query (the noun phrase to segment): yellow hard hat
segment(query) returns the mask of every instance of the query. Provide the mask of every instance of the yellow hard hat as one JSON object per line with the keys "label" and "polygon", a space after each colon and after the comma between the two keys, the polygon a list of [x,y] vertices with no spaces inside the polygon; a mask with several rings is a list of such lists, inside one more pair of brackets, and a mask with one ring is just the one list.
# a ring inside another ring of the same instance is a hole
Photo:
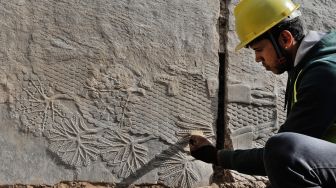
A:
{"label": "yellow hard hat", "polygon": [[240,40],[240,44],[236,47],[236,51],[242,48],[255,39],[286,18],[299,8],[299,5],[294,4],[291,0],[241,0],[235,8],[234,11],[235,20],[236,32]]}

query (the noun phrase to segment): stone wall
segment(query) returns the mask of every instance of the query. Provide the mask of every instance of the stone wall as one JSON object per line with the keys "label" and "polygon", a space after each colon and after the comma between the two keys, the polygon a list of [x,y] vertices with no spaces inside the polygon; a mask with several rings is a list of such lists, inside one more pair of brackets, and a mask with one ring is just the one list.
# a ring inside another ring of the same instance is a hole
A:
{"label": "stone wall", "polygon": [[[156,184],[174,187],[196,187],[209,184],[212,167],[189,156],[185,137],[193,130],[202,130],[205,136],[214,141],[216,134],[218,91],[219,52],[223,56],[221,66],[225,66],[226,86],[226,135],[226,148],[243,148],[262,147],[270,136],[275,133],[285,119],[283,108],[286,75],[276,76],[266,72],[260,64],[255,63],[252,51],[244,49],[234,53],[234,48],[238,42],[234,32],[233,7],[239,0],[226,1],[210,0],[102,0],[97,1],[81,0],[2,0],[0,4],[0,148],[0,184],[54,185],[62,181],[76,181],[105,182],[107,186],[138,184]],[[335,28],[336,22],[333,15],[336,4],[330,0],[316,0],[308,1],[298,0],[308,29],[327,31]],[[266,178],[245,176],[236,172],[228,172],[224,187],[264,187]]]}
{"label": "stone wall", "polygon": [[0,2],[0,93],[0,123],[0,184],[43,184],[52,185],[61,181],[76,181],[109,182],[123,184],[162,183],[169,186],[182,187],[194,187],[208,184],[212,170],[212,166],[193,159],[185,148],[187,144],[185,137],[193,130],[201,130],[208,139],[214,140],[217,111],[218,38],[217,23],[219,12],[219,1],[214,0],[68,0],[5,0]]}

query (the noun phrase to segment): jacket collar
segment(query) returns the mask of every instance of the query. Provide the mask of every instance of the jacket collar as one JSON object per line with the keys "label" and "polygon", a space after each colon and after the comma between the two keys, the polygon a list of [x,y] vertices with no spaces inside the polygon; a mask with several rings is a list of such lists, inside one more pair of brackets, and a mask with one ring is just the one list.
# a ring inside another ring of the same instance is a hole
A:
{"label": "jacket collar", "polygon": [[301,43],[298,49],[296,54],[294,63],[294,67],[298,64],[311,48],[324,37],[327,33],[323,32],[313,31],[309,31],[304,38]]}

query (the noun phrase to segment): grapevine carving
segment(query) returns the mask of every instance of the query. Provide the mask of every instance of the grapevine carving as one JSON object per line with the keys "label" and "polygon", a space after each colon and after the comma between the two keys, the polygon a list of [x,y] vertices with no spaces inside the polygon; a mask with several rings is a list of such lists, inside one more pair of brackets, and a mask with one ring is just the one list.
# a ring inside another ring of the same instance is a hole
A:
{"label": "grapevine carving", "polygon": [[50,141],[50,150],[55,153],[61,158],[63,162],[73,167],[87,166],[93,161],[97,160],[99,153],[99,141],[98,143],[99,131],[96,129],[89,129],[82,118],[78,115],[75,115],[69,118],[63,118],[61,122],[55,123],[53,129],[49,130],[48,137]]}
{"label": "grapevine carving", "polygon": [[17,111],[19,112],[20,118],[23,124],[31,131],[37,134],[40,134],[44,132],[45,128],[53,122],[55,122],[56,117],[64,117],[64,107],[61,103],[62,100],[73,100],[69,95],[60,93],[56,94],[52,87],[50,85],[46,87],[37,76],[35,79],[31,78],[26,82],[22,88],[23,92],[18,100],[17,107]]}
{"label": "grapevine carving", "polygon": [[193,170],[193,160],[190,156],[175,149],[169,149],[162,154],[158,156],[159,161],[158,159],[157,165],[162,169],[159,173],[160,180],[174,187],[181,187],[190,188],[194,187],[193,185],[200,180],[200,176]]}
{"label": "grapevine carving", "polygon": [[101,153],[102,157],[104,161],[108,162],[108,165],[113,166],[116,173],[119,177],[126,177],[130,175],[135,173],[138,168],[147,163],[148,153],[148,148],[140,144],[142,144],[153,138],[153,137],[142,138],[137,140],[123,132],[109,132],[104,135],[104,137],[100,140],[103,145]]}
{"label": "grapevine carving", "polygon": [[90,70],[90,77],[86,81],[84,88],[85,88],[85,97],[89,97],[93,102],[93,105],[97,108],[90,112],[93,118],[98,120],[106,124],[110,124],[110,122],[114,122],[119,127],[129,128],[132,123],[131,118],[132,114],[132,110],[135,104],[139,101],[138,94],[143,95],[145,94],[145,90],[134,86],[134,82],[132,73],[127,71],[121,66],[114,65],[116,66],[108,67],[103,71],[92,68]]}
{"label": "grapevine carving", "polygon": [[[113,65],[104,69],[89,68],[89,78],[80,82],[83,89],[78,95],[74,93],[65,94],[56,86],[51,85],[40,77],[32,73],[24,74],[22,91],[18,96],[18,110],[21,121],[30,128],[35,127],[48,139],[50,151],[59,157],[64,164],[77,170],[84,166],[88,166],[95,161],[102,161],[119,178],[125,178],[136,173],[150,160],[150,152],[147,143],[156,136],[138,137],[140,135],[130,135],[132,124],[133,111],[138,109],[140,97],[145,96],[147,91],[142,88],[152,89],[145,79],[142,83],[136,83],[140,80],[135,77],[134,73],[121,65]],[[159,165],[160,169],[159,177],[168,184],[177,187],[193,187],[200,177],[193,168],[194,164],[191,157],[178,149],[166,152],[158,157],[163,162]],[[191,130],[202,130],[207,137],[214,136],[211,123],[207,123],[199,120],[180,115],[176,124],[180,129],[177,134],[181,136],[189,134]],[[179,82],[178,77],[168,77],[162,76],[153,81],[167,84],[169,95],[183,97],[179,95]],[[81,114],[70,111],[70,107],[76,107],[75,111],[79,110]],[[66,106],[65,100],[75,104]],[[174,128],[170,134],[176,133]]]}

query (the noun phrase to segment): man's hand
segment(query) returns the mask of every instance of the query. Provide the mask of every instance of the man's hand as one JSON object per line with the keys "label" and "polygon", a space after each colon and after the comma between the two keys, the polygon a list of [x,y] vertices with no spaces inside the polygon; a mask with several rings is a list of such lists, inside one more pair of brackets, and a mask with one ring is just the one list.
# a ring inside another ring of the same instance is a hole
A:
{"label": "man's hand", "polygon": [[211,142],[204,137],[197,135],[192,135],[190,138],[189,143],[190,151],[192,156],[197,159],[203,161],[207,163],[210,163],[217,164],[217,151],[216,147],[211,144]]}

